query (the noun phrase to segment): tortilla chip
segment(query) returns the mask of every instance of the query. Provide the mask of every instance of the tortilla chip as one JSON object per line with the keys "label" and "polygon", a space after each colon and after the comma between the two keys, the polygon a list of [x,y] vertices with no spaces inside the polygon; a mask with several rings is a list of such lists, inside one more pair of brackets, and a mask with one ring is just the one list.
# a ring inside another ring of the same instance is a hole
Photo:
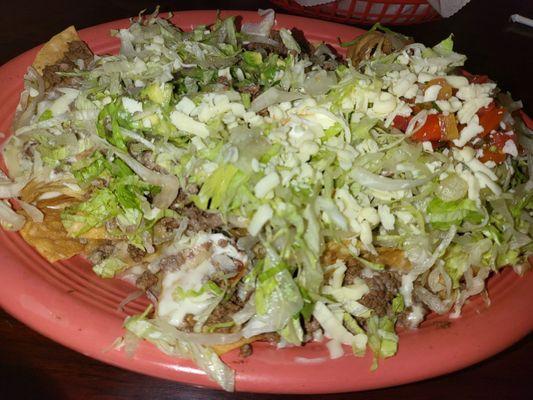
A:
{"label": "tortilla chip", "polygon": [[[93,228],[86,232],[78,235],[79,238],[99,240],[110,239],[104,226],[103,226]],[[83,227],[83,223],[74,223],[69,228],[70,232],[75,234]]]}
{"label": "tortilla chip", "polygon": [[378,263],[382,264],[391,269],[399,271],[404,271],[409,272],[412,268],[412,266],[404,251],[399,249],[394,248],[382,247],[376,248],[378,255],[369,257],[372,261]]}
{"label": "tortilla chip", "polygon": [[[45,215],[42,223],[35,222],[26,215],[26,222],[20,232],[25,241],[32,246],[45,258],[50,262],[66,259],[79,254],[86,254],[96,247],[101,241],[101,232],[92,232],[83,243],[78,239],[69,237],[61,221],[61,214],[64,209],[80,201],[83,197],[83,193],[73,191],[67,186],[59,182],[45,183],[31,180],[21,191],[21,199],[36,206]],[[54,193],[58,195],[50,199],[38,200],[45,193]]]}
{"label": "tortilla chip", "polygon": [[52,208],[44,206],[41,201],[36,205],[44,213],[44,219],[42,223],[35,222],[28,218],[20,233],[26,242],[32,246],[46,259],[50,262],[54,262],[62,259],[66,259],[85,252],[87,244],[82,244],[79,240],[68,237],[61,220],[61,216],[62,208]]}
{"label": "tortilla chip", "polygon": [[[377,254],[373,254],[363,251],[361,256],[369,261],[385,265],[388,269],[399,271],[410,271],[412,266],[404,251],[400,249],[385,247],[376,247]],[[323,265],[330,265],[340,260],[350,265],[357,265],[358,261],[353,256],[347,244],[335,242],[328,242],[321,259]]]}
{"label": "tortilla chip", "polygon": [[56,64],[63,59],[69,48],[68,44],[71,42],[80,40],[79,36],[74,26],[69,26],[68,28],[52,37],[39,51],[32,65],[36,69],[38,73],[42,75],[45,68],[52,65]]}
{"label": "tortilla chip", "polygon": [[235,349],[239,348],[244,345],[252,343],[256,341],[260,341],[264,339],[266,335],[258,335],[248,338],[243,338],[236,342],[222,345],[217,345],[209,346],[220,356]]}

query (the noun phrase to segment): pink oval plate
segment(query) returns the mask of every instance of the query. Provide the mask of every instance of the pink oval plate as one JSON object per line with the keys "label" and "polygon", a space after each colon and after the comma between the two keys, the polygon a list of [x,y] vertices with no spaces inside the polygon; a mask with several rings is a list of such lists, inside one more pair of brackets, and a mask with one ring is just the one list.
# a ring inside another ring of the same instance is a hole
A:
{"label": "pink oval plate", "polygon": [[[342,358],[330,360],[324,344],[312,343],[302,348],[277,349],[266,343],[255,344],[253,356],[242,360],[235,351],[222,357],[236,372],[236,389],[240,391],[282,393],[320,393],[354,391],[395,385],[416,381],[457,370],[491,356],[512,344],[530,332],[533,327],[533,273],[520,279],[510,268],[491,278],[488,286],[492,304],[489,308],[478,296],[464,307],[463,315],[457,321],[432,315],[418,330],[402,332],[397,356],[381,362],[377,371],[370,373],[371,355],[357,359],[348,350]],[[17,234],[0,230],[0,274],[2,281],[0,304],[8,312],[35,330],[62,344],[86,355],[117,366],[146,374],[196,385],[216,387],[192,362],[165,356],[149,343],[142,343],[135,355],[129,358],[123,351],[110,349],[113,342],[123,333],[122,323],[126,315],[141,312],[147,304],[147,299],[139,299],[125,307],[125,312],[116,311],[118,304],[135,289],[125,283],[114,280],[102,280],[93,274],[88,263],[79,257],[50,265]],[[36,55],[37,48],[20,55],[0,68],[0,131],[7,133],[22,89],[22,77]],[[294,16],[277,15],[277,26],[301,28],[311,40],[337,43],[337,39],[350,40],[364,31],[352,27]],[[109,36],[109,30],[129,26],[126,19],[82,30],[79,34],[97,54],[117,52],[119,41]],[[211,23],[215,18],[215,11],[177,12],[173,19],[182,28],[189,29],[194,25]],[[248,21],[257,21],[257,14],[249,12],[224,12],[223,15],[241,15]]]}

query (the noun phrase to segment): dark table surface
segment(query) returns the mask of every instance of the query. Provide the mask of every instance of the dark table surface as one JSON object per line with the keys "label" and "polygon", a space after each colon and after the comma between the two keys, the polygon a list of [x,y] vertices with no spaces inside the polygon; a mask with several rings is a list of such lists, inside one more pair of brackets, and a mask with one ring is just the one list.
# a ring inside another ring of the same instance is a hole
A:
{"label": "dark table surface", "polygon": [[[0,399],[154,399],[265,399],[275,397],[270,395],[230,394],[198,388],[133,373],[110,366],[86,357],[55,343],[33,331],[0,310]],[[517,13],[533,18],[533,0],[473,0],[454,17],[430,23],[396,29],[428,44],[436,43],[453,31],[457,49],[468,54],[467,69],[474,73],[487,74],[499,83],[500,87],[513,93],[514,98],[523,100],[527,112],[533,116],[533,93],[530,74],[533,70],[533,29],[508,23],[509,15]],[[194,1],[94,0],[83,2],[68,0],[42,1],[11,1],[0,16],[0,64],[43,42],[71,23],[80,28],[135,15],[142,9],[152,10],[159,3],[162,11],[185,9],[247,9],[268,8],[268,1]],[[531,335],[499,355],[459,372],[421,382],[398,387],[350,394],[323,396],[304,396],[319,399],[390,399],[394,398],[427,399],[514,399],[531,398],[531,373],[533,366],[533,341]],[[278,396],[285,399],[299,396]]]}

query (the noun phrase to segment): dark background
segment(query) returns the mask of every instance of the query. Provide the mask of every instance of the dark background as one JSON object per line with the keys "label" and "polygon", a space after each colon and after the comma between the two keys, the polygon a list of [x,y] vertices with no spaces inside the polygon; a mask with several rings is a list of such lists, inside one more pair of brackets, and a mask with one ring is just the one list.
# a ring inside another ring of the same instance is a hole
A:
{"label": "dark background", "polygon": [[[272,395],[231,394],[191,387],[177,383],[144,376],[106,365],[65,348],[47,339],[0,311],[0,399],[55,399],[154,399],[269,399]],[[516,13],[533,18],[533,0],[473,0],[454,17],[425,24],[394,28],[427,44],[434,44],[454,32],[456,49],[467,54],[469,58],[466,67],[472,73],[486,74],[498,82],[500,87],[513,93],[513,98],[523,100],[527,112],[533,116],[533,99],[531,74],[533,70],[533,29],[508,22],[510,15]],[[162,11],[195,9],[247,9],[268,8],[268,1],[206,1],[200,0],[186,1],[100,0],[76,1],[70,0],[42,1],[11,1],[0,13],[0,64],[29,49],[48,40],[53,35],[73,23],[78,29],[117,19],[134,16],[142,9],[153,10],[158,3]],[[350,394],[323,396],[279,396],[280,399],[298,398],[315,399],[447,399],[524,399],[530,397],[533,386],[530,381],[533,364],[533,341],[531,335],[504,352],[488,360],[461,371],[441,377],[400,387]]]}
{"label": "dark background", "polygon": [[[529,114],[533,115],[533,97],[530,74],[533,70],[533,28],[527,27],[509,22],[509,15],[516,13],[533,18],[533,0],[472,0],[465,7],[452,17],[424,24],[393,28],[427,44],[435,44],[453,32],[455,36],[456,49],[468,55],[467,68],[471,73],[486,74],[499,83],[500,87],[513,93],[513,98],[522,99]],[[158,3],[163,11],[197,9],[247,9],[268,8],[271,4],[266,0],[220,0],[216,1],[198,0],[161,0],[157,1],[139,0],[49,0],[10,1],[0,15],[0,65],[17,55],[46,41],[53,35],[71,24],[80,29],[101,23],[137,15],[139,11],[145,9],[151,12]]]}

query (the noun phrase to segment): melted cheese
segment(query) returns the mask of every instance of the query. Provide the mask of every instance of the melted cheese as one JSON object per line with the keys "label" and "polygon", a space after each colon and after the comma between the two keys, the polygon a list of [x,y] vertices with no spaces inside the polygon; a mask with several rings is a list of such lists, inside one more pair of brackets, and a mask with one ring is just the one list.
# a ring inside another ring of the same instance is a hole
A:
{"label": "melted cheese", "polygon": [[[243,264],[247,262],[247,257],[228,242],[227,238],[221,234],[198,234],[188,248],[193,251],[195,255],[184,263],[178,270],[167,272],[162,281],[162,289],[157,310],[157,314],[168,321],[172,325],[178,327],[182,325],[183,321],[187,314],[199,315],[205,312],[217,302],[217,296],[208,291],[196,296],[189,296],[179,299],[175,299],[174,294],[179,286],[185,292],[190,290],[199,291],[206,282],[220,269],[227,271],[228,265],[222,265],[216,261],[222,257],[233,260],[237,260]],[[169,248],[165,253],[168,255],[188,247],[181,243]],[[221,246],[222,241],[226,242],[225,246]],[[210,247],[204,245],[209,242]],[[233,271],[237,266],[233,265]]]}

